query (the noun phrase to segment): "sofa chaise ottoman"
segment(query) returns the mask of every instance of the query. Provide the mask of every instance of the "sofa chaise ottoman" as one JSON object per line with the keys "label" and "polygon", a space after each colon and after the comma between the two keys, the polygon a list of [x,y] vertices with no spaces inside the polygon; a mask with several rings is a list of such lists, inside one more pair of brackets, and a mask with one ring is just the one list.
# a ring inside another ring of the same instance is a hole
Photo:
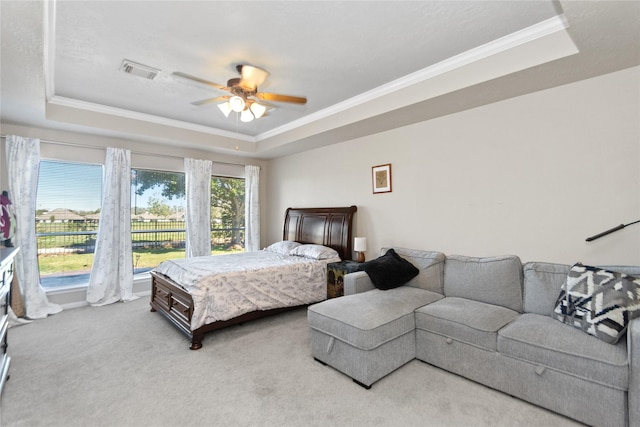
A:
{"label": "sofa chaise ottoman", "polygon": [[385,291],[377,289],[362,293],[355,293],[353,281],[344,292],[353,294],[311,305],[308,310],[308,318],[311,334],[311,346],[313,357],[322,363],[327,364],[351,377],[357,383],[368,388],[375,382],[415,358],[415,321],[414,310],[442,298],[442,273],[444,253],[405,250],[401,253],[419,268],[419,274],[405,286]]}

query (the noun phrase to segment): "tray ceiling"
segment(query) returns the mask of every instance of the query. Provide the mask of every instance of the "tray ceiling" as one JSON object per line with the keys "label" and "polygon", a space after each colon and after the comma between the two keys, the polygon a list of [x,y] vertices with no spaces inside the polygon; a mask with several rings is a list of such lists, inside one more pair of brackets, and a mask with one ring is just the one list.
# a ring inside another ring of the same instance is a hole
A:
{"label": "tray ceiling", "polygon": [[[81,2],[2,2],[2,122],[78,131],[267,158],[287,154],[399,126],[535,90],[638,64],[638,3],[634,2],[477,1],[265,2],[207,1]],[[221,84],[238,75],[235,68],[239,63],[262,67],[271,73],[259,90],[308,97],[307,105],[278,104],[266,116],[248,123],[240,122],[233,112],[228,119],[212,104],[194,107],[193,102],[227,93],[173,76],[178,71]],[[606,45],[617,44],[607,63],[601,59],[588,70],[574,70],[578,58]],[[122,72],[122,60],[130,60],[159,70],[153,80]],[[609,31],[594,41],[591,31]]]}

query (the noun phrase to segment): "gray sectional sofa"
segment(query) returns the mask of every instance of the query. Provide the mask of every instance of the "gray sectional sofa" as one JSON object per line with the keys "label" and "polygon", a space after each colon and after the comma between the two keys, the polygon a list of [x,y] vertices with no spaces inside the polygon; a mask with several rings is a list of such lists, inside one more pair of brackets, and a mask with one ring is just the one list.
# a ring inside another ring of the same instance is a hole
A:
{"label": "gray sectional sofa", "polygon": [[[557,264],[532,262],[523,264],[517,256],[479,258],[451,255],[435,252],[394,248],[399,255],[418,268],[420,274],[402,286],[387,290],[376,289],[365,271],[345,275],[345,296],[329,300],[310,306],[308,310],[312,354],[315,359],[342,372],[366,388],[415,358],[590,425],[603,426],[640,426],[640,317],[631,321],[626,335],[615,344],[610,344],[553,318],[553,310],[570,266]],[[615,267],[616,271],[639,276],[640,267]]]}

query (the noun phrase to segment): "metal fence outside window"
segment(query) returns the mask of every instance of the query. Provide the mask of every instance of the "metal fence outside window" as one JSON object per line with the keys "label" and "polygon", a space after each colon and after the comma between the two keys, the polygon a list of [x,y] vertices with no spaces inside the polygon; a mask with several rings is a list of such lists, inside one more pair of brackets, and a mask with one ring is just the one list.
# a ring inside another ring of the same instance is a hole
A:
{"label": "metal fence outside window", "polygon": [[[80,221],[76,222],[44,222],[36,224],[36,231],[38,254],[91,253],[95,252],[95,245],[98,228],[98,222]],[[186,236],[186,226],[185,221],[132,221],[132,245],[134,249],[153,248],[184,248]],[[212,246],[230,244],[234,241],[243,246],[244,241],[244,228],[211,227],[211,238]]]}
{"label": "metal fence outside window", "polygon": [[[36,224],[36,232],[41,285],[48,289],[57,289],[78,286],[86,286],[89,280],[95,249],[98,226],[97,222],[85,221],[69,222],[41,222]],[[132,248],[134,275],[145,274],[161,262],[168,259],[184,257],[186,232],[185,222],[176,220],[172,221],[132,221]],[[224,253],[241,251],[244,245],[244,228],[211,227],[212,253]]]}

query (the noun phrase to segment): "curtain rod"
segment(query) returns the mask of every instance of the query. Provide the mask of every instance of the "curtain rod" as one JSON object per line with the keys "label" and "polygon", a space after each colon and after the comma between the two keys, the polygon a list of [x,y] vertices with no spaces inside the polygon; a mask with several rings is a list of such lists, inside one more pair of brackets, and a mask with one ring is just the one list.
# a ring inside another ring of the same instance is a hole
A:
{"label": "curtain rod", "polygon": [[[83,148],[100,149],[104,149],[108,147],[102,147],[85,144],[72,143],[60,141],[56,141],[37,138],[42,142],[50,144],[69,146]],[[184,156],[168,155],[130,150],[132,154],[152,156],[168,158],[183,159],[186,157]],[[233,165],[240,166],[244,166],[244,164],[225,162],[218,161],[214,161],[214,163]],[[6,139],[7,135],[0,135],[0,138]]]}
{"label": "curtain rod", "polygon": [[[103,147],[85,144],[73,143],[68,142],[58,141],[43,139],[38,138],[41,142],[58,145],[69,146],[81,148],[100,149],[105,149],[108,147]],[[158,154],[154,153],[150,153],[134,151],[131,151],[132,154],[139,154],[156,156],[178,158],[185,158],[178,156],[172,155],[168,155],[162,156]],[[0,135],[0,138],[4,138],[6,140],[7,135]]]}

